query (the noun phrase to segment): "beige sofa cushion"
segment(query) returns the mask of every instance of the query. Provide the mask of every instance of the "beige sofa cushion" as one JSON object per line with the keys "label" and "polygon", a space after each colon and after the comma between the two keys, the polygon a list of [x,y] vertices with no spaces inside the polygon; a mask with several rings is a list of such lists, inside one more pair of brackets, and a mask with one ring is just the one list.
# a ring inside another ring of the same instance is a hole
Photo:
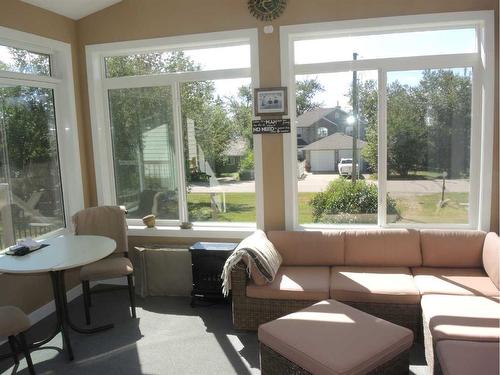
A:
{"label": "beige sofa cushion", "polygon": [[415,230],[403,229],[384,229],[382,230],[355,230],[346,232],[345,265],[352,266],[368,266],[403,267],[420,266],[422,262],[420,248],[419,232]]}
{"label": "beige sofa cushion", "polygon": [[412,268],[412,271],[416,285],[422,295],[429,294],[471,295],[499,296],[499,292],[489,277],[482,269],[466,268],[439,268],[419,267],[417,268]]}
{"label": "beige sofa cushion", "polygon": [[288,231],[269,231],[267,234],[268,238],[274,245],[277,250],[281,255],[283,259],[282,265],[287,266],[321,266],[344,265],[344,231],[304,231],[300,232]]}
{"label": "beige sofa cushion", "polygon": [[500,339],[500,304],[497,299],[493,297],[471,296],[435,295],[424,295],[421,302],[422,310],[423,322],[429,326],[434,341],[447,340],[484,341],[491,341],[498,342]]}
{"label": "beige sofa cushion", "polygon": [[483,245],[486,233],[481,231],[465,230],[421,230],[420,234],[423,262],[422,266],[437,267],[477,267],[482,267],[482,255]]}
{"label": "beige sofa cushion", "polygon": [[329,298],[329,267],[317,267],[319,266],[306,267],[292,266],[294,267],[281,266],[273,282],[263,286],[256,285],[253,281],[250,281],[246,289],[247,296],[252,298],[294,300],[305,300],[318,301],[324,299]]}
{"label": "beige sofa cushion", "polygon": [[331,268],[330,297],[339,301],[366,302],[408,304],[420,304],[420,294],[413,280],[413,277],[409,269],[405,267],[357,267],[342,266]]}
{"label": "beige sofa cushion", "polygon": [[437,354],[443,375],[468,375],[472,374],[491,375],[498,375],[500,372],[499,366],[500,358],[499,354],[500,346],[498,342],[478,342],[470,341],[442,340],[437,343]]}
{"label": "beige sofa cushion", "polygon": [[398,355],[411,347],[413,340],[413,333],[409,330],[370,315],[334,300],[325,300],[300,311],[262,325],[258,328],[258,337],[260,342],[309,372],[317,375],[348,374],[362,374],[367,373]]}
{"label": "beige sofa cushion", "polygon": [[495,233],[492,232],[487,234],[484,244],[482,256],[483,264],[485,270],[492,281],[495,285],[497,289],[500,289],[500,237]]}

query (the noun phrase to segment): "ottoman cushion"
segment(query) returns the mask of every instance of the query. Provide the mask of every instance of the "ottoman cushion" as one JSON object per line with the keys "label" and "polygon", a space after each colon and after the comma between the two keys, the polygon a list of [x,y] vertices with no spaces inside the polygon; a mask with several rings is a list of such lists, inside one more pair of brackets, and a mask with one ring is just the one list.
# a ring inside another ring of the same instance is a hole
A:
{"label": "ottoman cushion", "polygon": [[498,375],[500,372],[499,366],[500,358],[499,354],[500,346],[498,342],[482,342],[466,341],[444,340],[437,343],[437,353],[442,371],[444,375],[467,375],[471,374],[492,375]]}
{"label": "ottoman cushion", "polygon": [[413,340],[413,334],[411,330],[396,325],[365,313],[335,300],[325,300],[299,311],[260,326],[258,332],[260,342],[297,365],[314,374],[333,374],[364,373],[372,370],[387,362],[411,347]]}

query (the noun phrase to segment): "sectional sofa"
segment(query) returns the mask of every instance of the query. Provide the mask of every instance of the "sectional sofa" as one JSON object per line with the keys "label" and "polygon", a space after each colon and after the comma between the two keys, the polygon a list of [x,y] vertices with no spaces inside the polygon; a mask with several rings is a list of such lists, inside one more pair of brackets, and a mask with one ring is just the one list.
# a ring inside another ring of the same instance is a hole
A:
{"label": "sectional sofa", "polygon": [[413,330],[417,338],[422,336],[422,324],[428,364],[432,371],[439,372],[437,353],[450,353],[436,345],[442,341],[445,348],[447,341],[468,341],[469,345],[481,347],[486,343],[490,346],[498,346],[500,335],[499,321],[500,315],[500,277],[499,264],[500,240],[496,234],[478,231],[389,229],[374,230],[320,231],[291,232],[285,231],[271,231],[266,234],[284,259],[274,282],[264,285],[249,278],[243,262],[232,270],[232,282],[233,324],[237,329],[256,330],[259,325],[308,306],[318,301],[333,298],[376,316]]}

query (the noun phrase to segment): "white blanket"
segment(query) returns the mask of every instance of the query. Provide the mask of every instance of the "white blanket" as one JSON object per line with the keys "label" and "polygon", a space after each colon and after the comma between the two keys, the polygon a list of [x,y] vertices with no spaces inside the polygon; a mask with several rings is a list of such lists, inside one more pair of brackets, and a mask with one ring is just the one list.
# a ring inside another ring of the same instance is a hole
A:
{"label": "white blanket", "polygon": [[250,276],[251,269],[250,264],[254,264],[268,282],[272,282],[282,262],[282,257],[276,250],[273,244],[267,238],[266,234],[261,230],[257,230],[256,232],[242,240],[226,261],[223,270],[221,278],[223,279],[223,294],[227,296],[231,287],[231,269],[235,266],[245,257],[247,261],[247,272]]}

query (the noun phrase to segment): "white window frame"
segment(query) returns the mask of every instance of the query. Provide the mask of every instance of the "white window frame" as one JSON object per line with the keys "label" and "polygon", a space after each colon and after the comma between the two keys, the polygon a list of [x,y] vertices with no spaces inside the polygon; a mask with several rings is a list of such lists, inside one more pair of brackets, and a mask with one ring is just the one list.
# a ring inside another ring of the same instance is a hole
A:
{"label": "white window frame", "polygon": [[[281,74],[282,86],[289,86],[289,115],[292,124],[296,124],[295,107],[295,76],[299,74],[314,74],[369,70],[378,70],[379,108],[378,112],[379,132],[379,144],[378,167],[379,185],[378,225],[349,225],[351,227],[430,228],[453,228],[489,230],[491,213],[493,136],[494,122],[494,78],[495,74],[494,33],[494,11],[489,11],[449,13],[377,18],[360,20],[330,22],[280,27],[281,63]],[[385,204],[387,175],[386,122],[387,103],[386,92],[387,72],[394,71],[436,68],[451,68],[468,66],[473,69],[470,189],[469,200],[469,224],[390,224],[386,222]],[[374,59],[306,64],[294,64],[294,42],[299,40],[331,37],[345,35],[365,35],[373,33],[447,29],[474,26],[478,32],[478,52],[471,54],[461,54]],[[300,225],[298,221],[298,201],[296,161],[296,127],[292,126],[291,133],[283,136],[284,156],[285,201],[292,203],[285,206],[286,230],[296,230],[346,228],[348,225],[336,225],[314,224]]]}
{"label": "white window frame", "polygon": [[[157,229],[146,229],[140,219],[128,219],[130,235],[148,236],[211,237],[242,238],[256,229],[264,227],[262,168],[262,135],[253,135],[254,149],[256,200],[256,224],[211,222],[195,222],[192,229],[179,229],[179,222],[188,221],[186,183],[185,175],[179,86],[182,82],[238,78],[251,78],[252,89],[259,86],[258,29],[239,30],[169,37],[92,45],[86,46],[87,72],[96,178],[99,205],[116,204],[116,197],[110,120],[107,93],[109,89],[160,86],[168,86],[172,88],[173,101],[175,137],[175,150],[178,173],[179,220],[157,220]],[[105,57],[184,49],[220,47],[242,44],[250,44],[250,67],[215,70],[207,70],[109,78],[105,75]]]}
{"label": "white window frame", "polygon": [[67,43],[4,27],[0,27],[0,45],[18,48],[49,55],[50,57],[51,76],[29,74],[0,70],[0,85],[16,86],[20,85],[52,89],[54,94],[54,101],[59,163],[64,209],[65,228],[61,228],[40,236],[46,238],[54,236],[71,229],[71,219],[72,215],[84,208],[84,201],[78,133],[71,45]]}

